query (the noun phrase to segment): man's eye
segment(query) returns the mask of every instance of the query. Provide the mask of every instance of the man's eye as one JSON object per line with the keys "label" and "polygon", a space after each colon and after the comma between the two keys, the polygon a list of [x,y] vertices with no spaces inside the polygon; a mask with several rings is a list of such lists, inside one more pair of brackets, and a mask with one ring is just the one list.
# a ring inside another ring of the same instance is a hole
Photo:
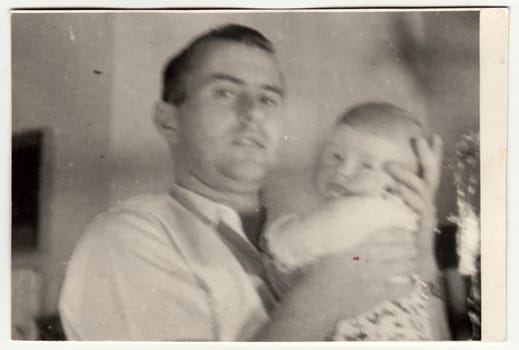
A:
{"label": "man's eye", "polygon": [[279,103],[278,99],[276,98],[264,95],[260,97],[260,102],[265,105],[270,106],[277,106]]}
{"label": "man's eye", "polygon": [[232,90],[227,88],[219,88],[215,90],[214,95],[219,98],[234,98],[236,97],[236,93]]}
{"label": "man's eye", "polygon": [[362,168],[364,169],[371,170],[375,168],[375,164],[371,161],[366,160],[361,163],[362,164]]}

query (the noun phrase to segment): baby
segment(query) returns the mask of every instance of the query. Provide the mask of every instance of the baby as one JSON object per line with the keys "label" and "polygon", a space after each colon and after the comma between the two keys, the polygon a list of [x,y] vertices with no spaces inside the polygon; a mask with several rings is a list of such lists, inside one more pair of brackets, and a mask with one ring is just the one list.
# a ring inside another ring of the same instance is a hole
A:
{"label": "baby", "polygon": [[[404,110],[389,103],[372,102],[359,105],[346,112],[336,124],[319,157],[314,176],[316,189],[322,201],[316,208],[304,213],[280,217],[268,226],[261,243],[269,258],[266,267],[274,290],[280,295],[288,290],[305,268],[323,257],[337,253],[367,239],[373,234],[383,235],[391,230],[403,230],[413,234],[418,230],[418,217],[392,190],[398,184],[386,171],[387,163],[394,162],[418,174],[419,166],[411,141],[424,135],[419,123]],[[410,295],[397,300],[387,300],[357,316],[339,321],[330,338],[334,340],[432,340],[426,303],[425,285],[419,275],[420,270],[417,266],[417,274],[410,276],[394,276],[387,283],[410,283]]]}

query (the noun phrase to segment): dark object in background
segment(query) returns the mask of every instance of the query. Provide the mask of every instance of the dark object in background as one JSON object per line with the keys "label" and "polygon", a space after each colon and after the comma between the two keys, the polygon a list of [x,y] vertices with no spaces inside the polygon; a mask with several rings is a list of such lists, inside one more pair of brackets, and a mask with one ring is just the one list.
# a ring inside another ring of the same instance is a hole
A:
{"label": "dark object in background", "polygon": [[457,243],[456,242],[457,225],[453,224],[447,224],[439,227],[440,231],[440,234],[435,235],[435,256],[440,270],[444,270],[450,268],[457,268],[459,263],[459,259],[456,248]]}
{"label": "dark object in background", "polygon": [[42,129],[37,129],[14,134],[12,138],[12,235],[12,252],[19,251],[33,250],[37,249],[38,245],[39,211],[40,173],[42,158],[42,150],[44,139],[44,134]]}
{"label": "dark object in background", "polygon": [[37,319],[37,323],[39,332],[39,340],[53,340],[55,341],[60,340],[66,340],[65,334],[63,330],[59,315],[58,314],[55,314]]}
{"label": "dark object in background", "polygon": [[461,275],[458,271],[459,258],[457,252],[457,243],[456,239],[457,231],[457,225],[453,224],[443,225],[440,228],[441,233],[436,236],[435,249],[436,257],[439,268],[443,271],[445,294],[445,305],[448,318],[451,335],[453,340],[477,340],[472,338],[472,328],[468,312],[467,297],[469,293],[470,284],[470,278]]}

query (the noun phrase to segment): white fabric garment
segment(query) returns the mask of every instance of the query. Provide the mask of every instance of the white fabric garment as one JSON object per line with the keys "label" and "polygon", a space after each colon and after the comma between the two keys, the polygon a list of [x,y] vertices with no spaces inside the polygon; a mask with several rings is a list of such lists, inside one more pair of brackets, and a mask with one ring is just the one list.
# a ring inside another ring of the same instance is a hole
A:
{"label": "white fabric garment", "polygon": [[62,290],[59,308],[62,321],[67,337],[76,340],[245,340],[269,319],[258,290],[264,282],[261,278],[248,274],[216,230],[217,225],[222,222],[252,248],[243,231],[240,218],[234,211],[178,186],[171,195],[164,194],[142,195],[119,204],[96,218],[79,242],[71,258]]}

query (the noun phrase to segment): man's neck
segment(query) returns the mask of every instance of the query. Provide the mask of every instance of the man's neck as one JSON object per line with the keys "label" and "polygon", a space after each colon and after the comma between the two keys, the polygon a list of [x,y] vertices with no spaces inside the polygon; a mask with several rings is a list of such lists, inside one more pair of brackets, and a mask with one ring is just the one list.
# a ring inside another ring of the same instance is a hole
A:
{"label": "man's neck", "polygon": [[254,193],[248,196],[246,195],[237,195],[233,193],[230,193],[225,196],[219,197],[220,196],[208,197],[212,200],[225,205],[237,212],[241,220],[243,230],[250,242],[258,249],[259,238],[262,232],[266,217],[264,208],[261,203],[261,197],[260,193]]}
{"label": "man's neck", "polygon": [[243,213],[251,213],[257,211],[261,206],[259,193],[234,193],[230,192],[226,193],[222,193],[206,187],[192,186],[183,182],[179,182],[180,185],[198,194],[215,202],[226,206],[232,209],[241,215]]}
{"label": "man's neck", "polygon": [[[230,183],[226,188],[220,188],[223,186],[214,186],[208,183],[201,178],[191,173],[186,169],[178,169],[175,175],[176,182],[185,188],[213,201],[224,205],[232,209],[238,213],[243,213],[254,212],[261,206],[260,197],[260,192],[258,187],[254,185],[246,186],[239,186],[239,184],[233,187]],[[231,189],[236,186],[236,190]]]}
{"label": "man's neck", "polygon": [[181,180],[176,181],[183,187],[215,202],[226,206],[234,210],[239,215],[242,222],[243,229],[250,242],[257,246],[258,240],[263,228],[265,217],[265,211],[261,201],[261,195],[259,191],[243,192],[236,192],[228,191],[224,193],[197,181]]}

